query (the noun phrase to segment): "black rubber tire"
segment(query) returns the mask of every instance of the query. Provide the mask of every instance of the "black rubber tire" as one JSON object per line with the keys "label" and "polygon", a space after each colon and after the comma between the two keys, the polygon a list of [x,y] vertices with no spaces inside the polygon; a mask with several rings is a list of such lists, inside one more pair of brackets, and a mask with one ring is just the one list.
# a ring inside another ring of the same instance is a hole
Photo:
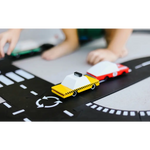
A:
{"label": "black rubber tire", "polygon": [[91,89],[93,90],[97,87],[95,86],[97,85],[93,84]]}
{"label": "black rubber tire", "polygon": [[76,97],[77,93],[77,91],[74,91],[73,95],[71,96]]}

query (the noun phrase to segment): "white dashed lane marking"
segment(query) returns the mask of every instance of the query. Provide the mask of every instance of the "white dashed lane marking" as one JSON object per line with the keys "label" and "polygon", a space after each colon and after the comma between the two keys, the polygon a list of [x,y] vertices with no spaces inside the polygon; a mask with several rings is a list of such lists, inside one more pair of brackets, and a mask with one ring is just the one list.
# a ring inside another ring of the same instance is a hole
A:
{"label": "white dashed lane marking", "polygon": [[36,96],[37,95],[39,94],[33,91],[30,92],[30,93]]}
{"label": "white dashed lane marking", "polygon": [[70,112],[66,110],[62,111],[66,114],[71,117],[75,115]]}
{"label": "white dashed lane marking", "polygon": [[11,108],[12,106],[5,102],[6,103],[2,103],[8,108]]}
{"label": "white dashed lane marking", "polygon": [[18,111],[17,111],[11,114],[15,115],[14,116],[24,112],[26,111],[23,109]]}
{"label": "white dashed lane marking", "polygon": [[26,122],[30,122],[32,121],[27,118],[22,119]]}
{"label": "white dashed lane marking", "polygon": [[27,87],[22,84],[19,86],[24,89],[27,89]]}
{"label": "white dashed lane marking", "polygon": [[93,104],[91,103],[87,103],[86,106],[91,106]]}

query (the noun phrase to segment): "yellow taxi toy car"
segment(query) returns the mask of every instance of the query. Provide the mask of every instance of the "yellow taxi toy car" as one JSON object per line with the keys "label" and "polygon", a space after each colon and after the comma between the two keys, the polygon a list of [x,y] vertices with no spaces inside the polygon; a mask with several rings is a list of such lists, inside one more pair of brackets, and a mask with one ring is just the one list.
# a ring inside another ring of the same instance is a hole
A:
{"label": "yellow taxi toy car", "polygon": [[52,88],[51,86],[51,91],[57,95],[63,98],[66,98],[71,96],[75,97],[77,94],[78,93],[85,91],[89,89],[90,89],[94,90],[96,86],[99,86],[99,80],[96,79],[87,75],[82,75],[82,74],[78,72],[74,72],[74,74],[69,74],[71,75],[66,76],[62,83],[54,86]]}

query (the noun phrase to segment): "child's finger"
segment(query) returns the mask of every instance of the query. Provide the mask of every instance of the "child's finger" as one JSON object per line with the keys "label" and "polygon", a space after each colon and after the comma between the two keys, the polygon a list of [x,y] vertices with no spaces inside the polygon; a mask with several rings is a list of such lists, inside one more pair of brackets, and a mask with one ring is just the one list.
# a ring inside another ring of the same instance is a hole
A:
{"label": "child's finger", "polygon": [[87,61],[90,65],[92,62],[92,61],[94,58],[93,52],[90,52],[87,57]]}
{"label": "child's finger", "polygon": [[4,57],[4,52],[3,48],[7,41],[4,37],[3,39],[0,40],[0,53],[1,57]]}
{"label": "child's finger", "polygon": [[103,58],[99,56],[98,56],[94,59],[93,64],[94,65],[103,60]]}
{"label": "child's finger", "polygon": [[96,52],[98,51],[94,51],[90,53],[89,52],[88,59],[88,63],[94,65],[95,64],[95,60],[98,59],[99,55],[100,54]]}
{"label": "child's finger", "polygon": [[16,42],[15,41],[11,41],[8,49],[7,53],[9,56],[14,49],[16,44]]}

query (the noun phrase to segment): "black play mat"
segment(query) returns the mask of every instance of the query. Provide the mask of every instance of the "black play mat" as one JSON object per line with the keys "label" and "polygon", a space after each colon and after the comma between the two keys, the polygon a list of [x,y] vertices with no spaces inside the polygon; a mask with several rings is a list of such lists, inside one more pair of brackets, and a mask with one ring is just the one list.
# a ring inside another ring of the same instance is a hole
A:
{"label": "black play mat", "polygon": [[[94,90],[90,90],[83,92],[79,94],[75,97],[71,97],[64,99],[61,98],[51,92],[51,87],[53,84],[33,75],[35,77],[31,79],[25,79],[21,82],[17,82],[13,81],[15,83],[8,86],[0,82],[3,87],[0,88],[0,97],[6,101],[1,103],[0,104],[0,121],[150,121],[150,110],[137,112],[136,110],[131,111],[125,110],[117,110],[112,108],[108,108],[96,104],[93,102],[118,91],[136,83],[150,76],[150,64],[149,66],[150,57],[144,57],[146,58],[141,58],[129,61],[121,64],[128,66],[132,71],[125,75],[119,76],[115,78],[108,79],[107,81],[102,83]],[[0,71],[1,71],[0,75],[6,76],[6,73],[11,72],[15,73],[16,70],[20,70],[21,69],[14,66],[10,64],[15,60],[10,57],[6,56],[5,58],[0,60]],[[26,89],[22,88],[22,85],[26,87]]]}

